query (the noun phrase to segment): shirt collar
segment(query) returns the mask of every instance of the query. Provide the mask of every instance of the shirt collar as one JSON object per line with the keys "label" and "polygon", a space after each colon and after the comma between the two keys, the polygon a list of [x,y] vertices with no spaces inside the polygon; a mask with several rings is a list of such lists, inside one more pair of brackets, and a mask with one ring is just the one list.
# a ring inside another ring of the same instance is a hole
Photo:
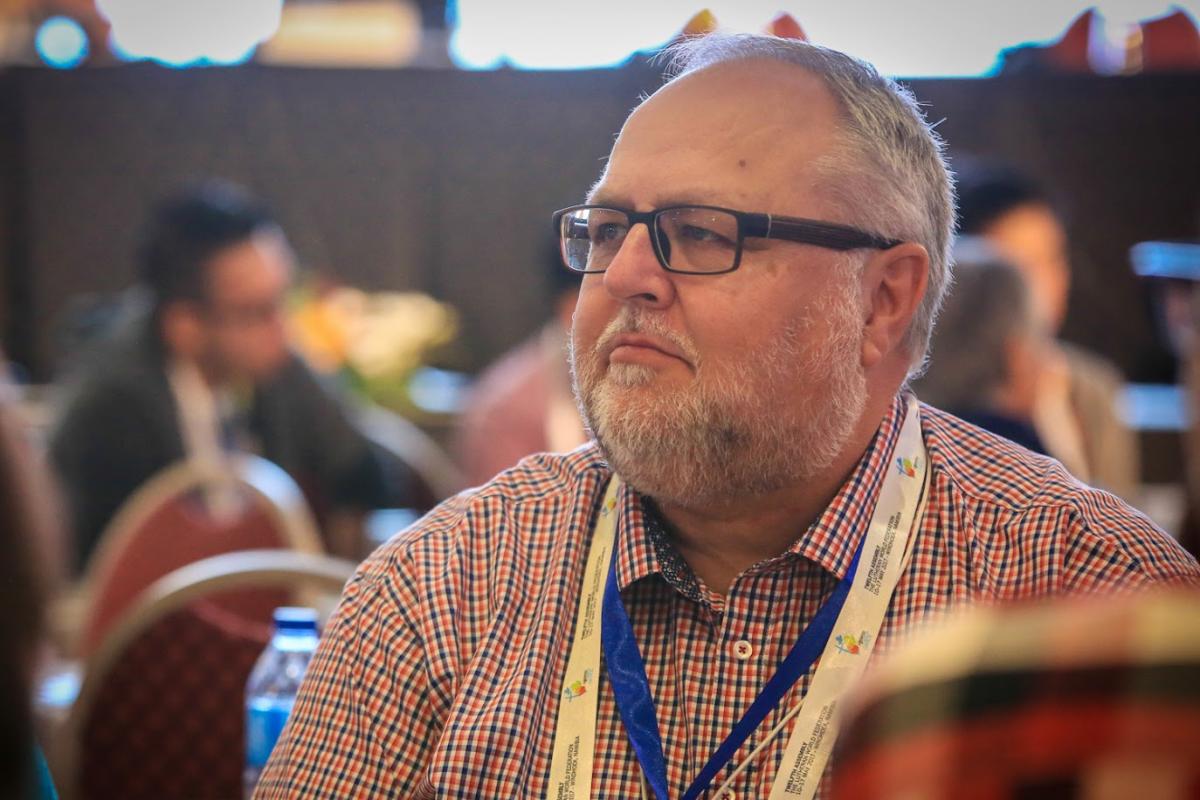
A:
{"label": "shirt collar", "polygon": [[641,496],[627,484],[623,484],[619,498],[621,510],[618,525],[616,551],[616,572],[619,589],[625,589],[628,585],[649,575],[665,574],[659,556],[661,549],[650,536],[648,522]]}
{"label": "shirt collar", "polygon": [[[892,401],[868,447],[849,477],[820,516],[780,557],[799,556],[809,559],[840,579],[845,575],[861,540],[865,535],[903,421],[906,404],[905,395],[897,395]],[[684,595],[698,600],[699,586],[693,573],[670,541],[650,501],[644,499],[628,485],[623,485],[620,496],[621,514],[618,529],[616,564],[618,587],[622,590],[632,583],[650,575],[658,574]],[[762,564],[773,564],[780,559],[772,559]]]}

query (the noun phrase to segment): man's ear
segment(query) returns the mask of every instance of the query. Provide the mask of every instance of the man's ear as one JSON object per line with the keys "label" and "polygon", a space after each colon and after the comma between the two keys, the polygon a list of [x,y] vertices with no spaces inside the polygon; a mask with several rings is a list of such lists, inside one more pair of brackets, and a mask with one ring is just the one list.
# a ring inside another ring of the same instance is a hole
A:
{"label": "man's ear", "polygon": [[863,368],[871,368],[904,345],[904,338],[925,294],[929,271],[929,254],[923,246],[909,241],[875,254],[864,265],[862,285],[867,308],[861,356]]}
{"label": "man's ear", "polygon": [[201,318],[200,310],[194,302],[180,300],[169,303],[160,311],[159,325],[163,341],[169,353],[176,357],[195,360],[203,351],[205,335],[204,322]]}

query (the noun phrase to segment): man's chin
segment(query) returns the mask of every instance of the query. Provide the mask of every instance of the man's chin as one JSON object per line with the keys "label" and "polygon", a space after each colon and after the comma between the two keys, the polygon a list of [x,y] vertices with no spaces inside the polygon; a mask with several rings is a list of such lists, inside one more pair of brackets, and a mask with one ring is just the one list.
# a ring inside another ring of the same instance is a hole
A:
{"label": "man's chin", "polygon": [[648,386],[657,382],[658,374],[654,369],[643,365],[623,363],[609,364],[603,380],[611,387],[624,388],[638,388]]}
{"label": "man's chin", "polygon": [[669,469],[664,460],[665,453],[657,449],[646,449],[642,441],[630,441],[620,432],[610,431],[608,436],[596,435],[596,442],[605,459],[614,472],[639,493],[665,502],[678,503],[683,500],[682,494],[672,482],[680,482],[681,474],[678,470]]}

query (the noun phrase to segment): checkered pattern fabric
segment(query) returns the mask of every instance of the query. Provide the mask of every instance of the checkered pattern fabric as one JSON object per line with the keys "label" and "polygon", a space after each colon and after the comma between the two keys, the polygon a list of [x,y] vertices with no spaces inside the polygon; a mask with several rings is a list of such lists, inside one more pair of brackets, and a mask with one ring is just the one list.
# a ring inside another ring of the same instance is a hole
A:
{"label": "checkered pattern fabric", "polygon": [[[562,673],[570,643],[593,515],[611,472],[594,447],[563,456],[534,456],[482,488],[457,496],[375,553],[351,581],[307,677],[295,712],[259,788],[257,798],[438,797],[541,797],[546,789]],[[1013,599],[1165,581],[1192,582],[1200,579],[1197,563],[1141,515],[1110,495],[1081,485],[1056,463],[926,406],[922,422],[932,470],[929,503],[880,634],[878,653],[889,649],[915,624],[969,601]],[[845,571],[868,523],[903,420],[903,400],[897,397],[861,462],[818,520],[802,532],[789,551],[746,570],[722,598],[701,585],[699,596],[680,585],[697,580],[678,557],[669,562],[659,554],[670,539],[651,535],[639,496],[625,488],[618,531],[617,576],[655,696],[672,794],[680,793],[751,702]],[[637,798],[639,770],[602,674],[593,797]],[[787,739],[780,736],[732,787],[739,797],[766,797]],[[746,754],[806,692],[810,676],[801,681],[742,748]]]}
{"label": "checkered pattern fabric", "polygon": [[[241,796],[244,755],[245,685],[251,669],[270,638],[271,629],[265,618],[257,623],[235,616],[210,600],[198,600],[153,622],[131,643],[103,677],[95,701],[80,730],[80,797],[86,800],[161,800],[168,797],[195,800],[227,800]],[[277,602],[278,592],[267,592]]]}
{"label": "checkered pattern fabric", "polygon": [[854,694],[841,740],[833,793],[838,800],[884,800],[906,798],[1065,798],[1137,797],[1146,800],[1178,800],[1200,797],[1200,592],[1147,592],[1135,597],[1078,598],[1006,608],[977,608],[912,640],[910,646],[881,661]]}

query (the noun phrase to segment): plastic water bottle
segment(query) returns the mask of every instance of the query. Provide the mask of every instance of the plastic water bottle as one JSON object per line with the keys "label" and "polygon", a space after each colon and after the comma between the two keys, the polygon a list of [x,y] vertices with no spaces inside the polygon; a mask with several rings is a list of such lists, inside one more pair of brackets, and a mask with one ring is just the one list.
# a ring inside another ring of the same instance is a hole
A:
{"label": "plastic water bottle", "polygon": [[243,784],[245,798],[251,797],[260,775],[292,709],[302,678],[318,644],[317,615],[313,609],[284,607],[274,611],[274,631],[271,641],[257,661],[248,680],[246,690],[246,759]]}

